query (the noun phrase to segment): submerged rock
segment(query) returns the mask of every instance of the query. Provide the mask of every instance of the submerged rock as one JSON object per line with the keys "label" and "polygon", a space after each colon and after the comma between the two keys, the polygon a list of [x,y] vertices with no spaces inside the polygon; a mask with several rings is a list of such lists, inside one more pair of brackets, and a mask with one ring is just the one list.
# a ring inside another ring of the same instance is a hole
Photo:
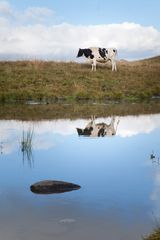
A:
{"label": "submerged rock", "polygon": [[34,184],[30,186],[30,190],[34,193],[40,194],[44,194],[61,193],[66,192],[74,190],[77,190],[81,188],[79,185],[67,182],[62,181],[50,180],[44,180],[46,181],[41,181]]}

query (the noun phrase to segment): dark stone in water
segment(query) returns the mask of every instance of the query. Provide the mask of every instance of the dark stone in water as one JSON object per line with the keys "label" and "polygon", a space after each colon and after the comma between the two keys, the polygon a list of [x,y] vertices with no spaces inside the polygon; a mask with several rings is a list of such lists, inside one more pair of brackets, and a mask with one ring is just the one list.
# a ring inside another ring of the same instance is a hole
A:
{"label": "dark stone in water", "polygon": [[66,192],[74,190],[77,190],[81,188],[80,186],[72,183],[62,181],[50,180],[44,180],[46,181],[41,181],[34,184],[30,186],[30,190],[34,193],[40,194],[44,194],[61,193]]}

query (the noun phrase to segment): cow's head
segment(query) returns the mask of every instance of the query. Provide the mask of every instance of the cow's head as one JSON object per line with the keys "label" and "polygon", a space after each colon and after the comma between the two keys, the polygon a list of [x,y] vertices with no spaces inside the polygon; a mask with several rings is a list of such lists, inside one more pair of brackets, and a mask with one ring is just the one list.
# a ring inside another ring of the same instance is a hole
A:
{"label": "cow's head", "polygon": [[88,127],[90,128],[79,129],[81,128],[76,128],[77,130],[78,135],[81,136],[90,136],[92,131],[93,131],[93,127]]}
{"label": "cow's head", "polygon": [[79,50],[77,56],[77,57],[81,57],[83,54],[83,49],[79,48]]}

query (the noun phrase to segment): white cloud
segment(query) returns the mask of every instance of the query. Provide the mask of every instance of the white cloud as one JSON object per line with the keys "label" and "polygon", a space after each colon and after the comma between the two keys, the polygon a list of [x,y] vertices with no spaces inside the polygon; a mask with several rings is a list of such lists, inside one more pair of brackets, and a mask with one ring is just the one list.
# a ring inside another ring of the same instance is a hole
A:
{"label": "white cloud", "polygon": [[12,9],[11,5],[6,1],[0,1],[0,14],[5,15],[12,15],[13,10]]}
{"label": "white cloud", "polygon": [[6,1],[0,1],[0,45],[2,46],[0,49],[0,59],[5,58],[34,58],[68,60],[76,60],[77,51],[79,47],[85,48],[90,46],[117,47],[119,54],[119,58],[125,58],[130,59],[148,57],[160,54],[160,31],[151,26],[143,26],[139,24],[126,22],[119,24],[88,25],[89,26],[81,25],[74,25],[66,23],[55,24],[56,19],[56,15],[53,10],[43,7],[31,7],[20,11],[16,9]]}
{"label": "white cloud", "polygon": [[1,31],[2,33],[2,28],[5,28],[8,24],[9,26],[9,21],[4,17],[0,17],[0,25]]}
{"label": "white cloud", "polygon": [[[7,154],[12,152],[19,147],[22,139],[22,135],[23,131],[27,132],[29,130],[33,130],[33,149],[47,149],[52,148],[57,144],[55,135],[58,134],[62,136],[66,136],[76,134],[78,138],[76,128],[83,128],[87,125],[90,120],[85,119],[78,119],[72,121],[68,119],[60,119],[58,120],[47,121],[33,122],[27,121],[25,122],[13,120],[10,121],[0,120],[0,143],[3,147],[3,154]],[[130,116],[120,117],[116,117],[116,123],[119,118],[120,122],[118,126],[117,132],[117,136],[124,137],[130,137],[139,134],[147,134],[155,130],[160,128],[160,114],[155,114],[153,115]],[[111,118],[98,118],[95,123],[101,122],[110,123]],[[158,182],[160,179],[158,177]]]}
{"label": "white cloud", "polygon": [[56,18],[55,14],[53,10],[45,7],[30,7],[23,10],[18,10],[8,2],[6,1],[0,1],[0,19],[1,17],[5,18],[5,20],[10,22],[10,27],[14,28],[16,26],[23,26],[37,24],[48,24],[51,22],[53,23]]}
{"label": "white cloud", "polygon": [[142,115],[138,117],[136,116],[131,116],[121,117],[119,126],[116,134],[122,137],[131,137],[138,134],[147,134],[155,130],[156,129],[160,128],[160,123],[159,118],[160,120],[160,114],[157,114],[153,115]]}
{"label": "white cloud", "polygon": [[24,18],[40,22],[42,22],[47,21],[45,20],[51,17],[54,17],[54,11],[50,9],[43,7],[31,7],[27,9],[24,13]]}
{"label": "white cloud", "polygon": [[[4,23],[4,26],[0,31],[0,43],[2,47],[0,50],[0,54],[3,55],[8,54],[16,56],[16,55],[29,56],[37,58],[50,58],[64,60],[75,60],[78,47],[100,46],[107,47],[117,47],[119,51],[119,56],[120,58],[124,57],[129,58],[143,57],[147,53],[149,55],[158,55],[160,52],[160,32],[152,27],[146,27],[131,23],[114,24],[106,25],[84,26],[77,26],[64,23],[63,24],[48,26],[40,24],[35,24],[28,26],[9,26]],[[1,25],[3,24],[2,20]]]}

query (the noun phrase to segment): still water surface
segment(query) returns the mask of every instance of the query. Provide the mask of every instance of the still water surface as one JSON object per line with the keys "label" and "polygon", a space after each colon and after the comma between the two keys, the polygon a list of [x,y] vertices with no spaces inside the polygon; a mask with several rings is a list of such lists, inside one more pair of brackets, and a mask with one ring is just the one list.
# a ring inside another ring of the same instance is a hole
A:
{"label": "still water surface", "polygon": [[[148,115],[115,117],[115,122],[119,122],[115,136],[96,137],[88,137],[78,136],[76,128],[84,128],[88,123],[90,119],[80,119],[74,120],[64,119],[45,121],[30,121],[0,120],[0,235],[0,239],[5,240],[54,240],[101,240],[105,239],[112,240],[137,240],[149,233],[160,219],[160,167],[159,163],[160,153],[160,114]],[[36,195],[30,191],[30,185],[38,181],[47,179],[62,180],[72,182],[81,185],[81,189],[63,194],[41,195]],[[21,149],[22,134],[33,129],[33,134],[31,150],[28,154]],[[110,123],[111,117],[96,119],[96,123],[101,122]]]}

